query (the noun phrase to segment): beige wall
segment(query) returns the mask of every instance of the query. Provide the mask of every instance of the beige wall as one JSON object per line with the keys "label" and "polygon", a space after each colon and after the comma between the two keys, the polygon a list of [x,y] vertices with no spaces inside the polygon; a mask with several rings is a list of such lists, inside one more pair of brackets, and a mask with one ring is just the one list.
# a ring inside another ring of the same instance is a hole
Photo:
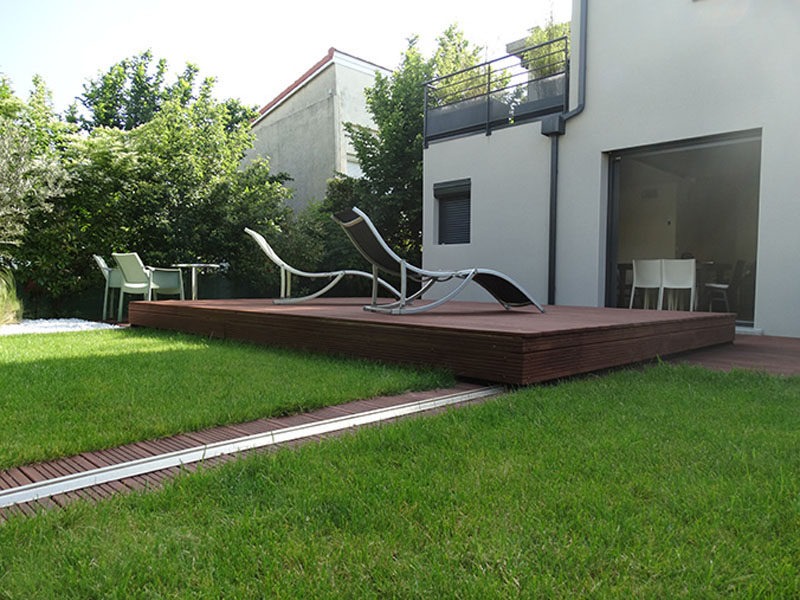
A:
{"label": "beige wall", "polygon": [[293,189],[292,207],[299,211],[310,203],[324,199],[328,180],[337,172],[348,172],[348,155],[355,160],[352,148],[343,127],[344,122],[353,122],[372,127],[372,121],[365,104],[364,89],[374,83],[374,70],[361,61],[355,61],[337,54],[335,59],[254,125],[253,130],[255,137],[254,146],[243,159],[245,164],[258,156],[269,156],[272,172],[286,171],[294,179],[287,185]]}
{"label": "beige wall", "polygon": [[353,148],[343,126],[347,121],[371,128],[375,128],[370,114],[367,110],[364,90],[374,84],[374,72],[366,73],[361,70],[356,70],[344,65],[336,65],[337,75],[337,98],[339,114],[336,120],[337,152],[336,170],[343,173],[347,173],[347,157],[356,160]]}
{"label": "beige wall", "polygon": [[290,203],[295,209],[301,209],[310,202],[324,197],[326,182],[336,167],[335,89],[335,71],[332,64],[273,110],[252,128],[256,138],[253,147],[244,160],[250,162],[256,155],[269,157],[272,172],[286,171],[294,179],[287,185],[293,189],[293,197]]}

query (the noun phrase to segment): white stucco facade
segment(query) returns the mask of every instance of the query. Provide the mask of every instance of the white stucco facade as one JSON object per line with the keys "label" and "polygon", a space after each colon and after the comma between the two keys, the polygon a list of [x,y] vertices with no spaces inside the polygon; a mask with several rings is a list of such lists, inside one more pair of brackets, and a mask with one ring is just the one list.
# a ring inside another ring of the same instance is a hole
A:
{"label": "white stucco facade", "polygon": [[[585,109],[566,123],[566,131],[559,141],[557,235],[555,300],[557,304],[600,306],[605,304],[609,155],[620,150],[751,130],[761,135],[761,151],[754,328],[767,334],[800,336],[800,167],[797,148],[800,124],[795,108],[800,91],[800,69],[796,69],[796,57],[800,55],[800,3],[780,0],[649,0],[588,0]],[[501,128],[489,135],[479,134],[433,142],[424,154],[424,266],[486,266],[509,272],[540,300],[547,297],[548,198],[550,181],[550,140],[540,134],[540,122]],[[460,248],[436,244],[434,183],[454,178],[472,178],[472,242]],[[580,1],[573,2],[571,108],[577,103]]]}
{"label": "white stucco facade", "polygon": [[[424,155],[423,256],[424,267],[431,270],[482,267],[499,269],[520,283],[537,298],[546,297],[547,273],[549,188],[540,184],[548,179],[549,161],[534,158],[549,155],[549,139],[539,134],[539,123],[530,123],[496,131],[491,135],[474,135],[429,145]],[[471,179],[471,227],[469,244],[439,245],[437,238],[438,224],[433,189],[433,183],[467,178]],[[490,301],[492,297],[479,286],[471,286],[458,297],[465,300]],[[513,243],[513,251],[505,252]]]}
{"label": "white stucco facade", "polygon": [[287,185],[294,191],[290,203],[295,210],[300,210],[309,204],[324,198],[328,180],[337,172],[353,174],[358,168],[357,161],[343,126],[347,121],[372,128],[373,124],[366,107],[364,89],[373,85],[376,71],[388,74],[387,70],[332,48],[327,56],[309,72],[263,109],[263,113],[254,122],[252,129],[255,136],[254,145],[244,159],[245,164],[260,156],[269,158],[272,172],[287,172],[293,179]]}

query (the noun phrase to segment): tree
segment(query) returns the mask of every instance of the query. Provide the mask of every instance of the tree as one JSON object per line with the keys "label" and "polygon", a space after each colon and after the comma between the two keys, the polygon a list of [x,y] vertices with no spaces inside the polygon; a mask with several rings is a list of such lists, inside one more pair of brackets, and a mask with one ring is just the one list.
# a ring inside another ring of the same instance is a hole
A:
{"label": "tree", "polygon": [[[277,290],[276,277],[267,281],[253,256],[257,251],[241,231],[246,225],[264,231],[298,232],[293,243],[280,246],[290,260],[297,252],[317,261],[320,243],[304,233],[315,228],[297,223],[285,200],[290,193],[284,185],[289,178],[285,173],[271,174],[267,162],[258,161],[240,170],[241,159],[252,144],[250,120],[256,113],[236,100],[217,101],[213,95],[214,77],[195,84],[196,67],[189,64],[173,86],[163,86],[165,63],[159,60],[154,72],[149,52],[112,67],[101,79],[87,86],[85,132],[76,135],[77,127],[55,117],[42,81],[36,80],[34,93],[27,103],[15,98],[4,80],[0,86],[0,193],[0,231],[11,222],[2,211],[14,200],[13,209],[22,215],[16,221],[8,260],[28,295],[27,306],[35,312],[63,314],[65,302],[101,281],[90,255],[136,250],[149,265],[200,260],[230,264],[229,277],[267,291]],[[4,190],[17,190],[13,196]]]}
{"label": "tree", "polygon": [[[444,83],[438,100],[441,104],[445,104],[482,95],[486,92],[486,78],[490,71],[485,68],[473,69],[466,72],[459,72],[466,68],[476,66],[480,61],[481,47],[473,46],[466,40],[463,33],[454,25],[450,25],[438,39],[438,46],[432,59],[434,70],[432,77],[448,76]],[[502,86],[502,82],[494,82],[494,88],[498,85]],[[495,73],[491,75],[495,80],[499,75]]]}
{"label": "tree", "polygon": [[52,109],[49,93],[41,79],[36,76],[34,86],[27,103],[15,97],[8,81],[0,78],[0,258],[11,253],[10,247],[19,243],[24,233],[31,213],[50,210],[50,199],[64,192],[68,178],[59,158],[59,148],[63,146],[71,129],[57,119]]}
{"label": "tree", "polygon": [[223,214],[222,224],[213,228],[208,234],[216,238],[212,241],[226,258],[235,281],[263,295],[276,295],[279,290],[279,279],[277,267],[263,255],[262,250],[243,233],[245,227],[252,228],[270,239],[277,252],[291,263],[304,264],[313,264],[318,261],[321,250],[320,240],[311,238],[309,226],[303,222],[303,218],[297,219],[287,203],[291,192],[283,185],[289,177],[284,173],[271,174],[267,159],[260,158],[249,163],[245,169],[237,170],[212,192],[212,201]]}
{"label": "tree", "polygon": [[136,169],[136,202],[129,205],[132,212],[127,215],[130,225],[141,234],[136,236],[153,258],[162,262],[186,260],[186,255],[194,255],[196,260],[215,262],[223,257],[214,256],[205,240],[210,239],[208,229],[214,225],[216,219],[211,215],[219,209],[212,202],[214,188],[235,175],[245,151],[253,144],[249,124],[241,123],[232,127],[228,107],[212,98],[214,79],[207,79],[202,85],[194,102],[185,107],[177,97],[166,101],[154,118],[131,133],[139,158]]}
{"label": "tree", "polygon": [[[152,52],[148,50],[135,56],[127,58],[113,65],[104,73],[84,84],[84,92],[79,100],[86,114],[80,114],[75,103],[69,108],[67,120],[79,124],[83,130],[89,131],[97,127],[105,127],[130,130],[151,121],[157,112],[169,101],[176,102],[182,106],[188,106],[197,96],[195,90],[199,69],[195,64],[187,63],[172,85],[165,85],[165,78],[168,66],[166,59],[159,59],[154,65]],[[231,123],[248,122],[253,116],[253,108],[244,107],[238,100],[229,99],[225,102]]]}
{"label": "tree", "polygon": [[88,287],[95,278],[91,256],[95,253],[105,255],[113,248],[108,245],[112,240],[125,243],[130,237],[130,228],[122,215],[125,202],[130,198],[134,186],[133,169],[137,155],[124,131],[114,129],[98,128],[88,136],[75,138],[64,151],[63,162],[71,177],[71,189],[52,199],[49,209],[34,211],[21,245],[15,253],[20,281],[24,281],[33,301],[27,304],[36,311],[45,299],[58,307],[62,299],[72,296]]}
{"label": "tree", "polygon": [[246,280],[252,276],[240,251],[247,243],[242,232],[243,226],[264,227],[270,223],[288,229],[286,174],[271,175],[267,163],[257,162],[240,171],[240,160],[253,141],[248,121],[240,118],[239,106],[213,99],[214,78],[207,78],[188,104],[179,96],[166,99],[149,121],[129,131],[120,128],[94,127],[87,135],[75,137],[64,149],[64,161],[73,178],[72,190],[53,200],[51,211],[37,210],[16,256],[24,282],[29,282],[35,302],[46,297],[53,301],[58,313],[60,301],[73,296],[97,282],[98,276],[90,255],[121,251],[137,251],[147,263],[164,265],[192,260],[231,264],[231,277]]}
{"label": "tree", "polygon": [[[400,67],[390,76],[377,75],[373,86],[365,91],[367,106],[375,124],[375,130],[351,123],[345,125],[364,174],[363,179],[356,179],[340,174],[330,182],[321,210],[331,212],[357,205],[368,213],[392,248],[411,262],[418,263],[421,259],[422,215],[422,172],[424,83],[433,77],[477,65],[481,49],[468,43],[455,25],[450,25],[438,39],[438,46],[434,56],[426,60],[417,49],[417,37],[410,38]],[[331,251],[341,255],[341,248],[334,247]]]}
{"label": "tree", "polygon": [[[88,131],[97,127],[108,127],[129,130],[149,121],[157,111],[167,95],[167,91],[163,87],[167,64],[166,59],[160,59],[151,70],[151,65],[153,58],[152,53],[148,50],[136,56],[127,58],[113,65],[104,73],[84,85],[84,92],[79,100],[89,116],[78,115],[76,104],[70,108],[69,118],[81,124],[81,128]],[[183,75],[189,77],[185,83],[192,87],[197,70],[193,68]]]}
{"label": "tree", "polygon": [[[554,54],[555,50],[548,45],[541,48],[535,48],[525,53],[523,57],[523,65],[537,77],[544,77],[565,70],[566,66],[562,61],[564,57],[559,53]],[[554,23],[552,14],[549,21],[544,27],[537,26],[532,28],[529,35],[526,39],[526,47],[538,46],[547,42],[563,37],[570,38],[570,22]]]}

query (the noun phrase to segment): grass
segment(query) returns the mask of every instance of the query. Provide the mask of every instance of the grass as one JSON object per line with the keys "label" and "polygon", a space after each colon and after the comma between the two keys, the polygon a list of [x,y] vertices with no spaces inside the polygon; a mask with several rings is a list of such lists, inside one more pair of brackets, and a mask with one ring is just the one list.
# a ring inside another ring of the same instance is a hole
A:
{"label": "grass", "polygon": [[81,503],[32,518],[13,518],[0,528],[0,597],[204,598],[209,597],[448,597],[471,598],[520,597],[799,597],[800,589],[800,380],[747,373],[713,373],[697,368],[663,365],[643,371],[629,371],[522,390],[482,405],[378,428],[293,450],[246,458],[221,468],[182,477],[161,492],[121,497],[95,505]]}
{"label": "grass", "polygon": [[214,426],[288,414],[367,397],[451,385],[453,377],[441,371],[417,370],[361,361],[267,348],[253,345],[150,330],[129,329],[121,331],[101,331],[0,337],[0,468]]}

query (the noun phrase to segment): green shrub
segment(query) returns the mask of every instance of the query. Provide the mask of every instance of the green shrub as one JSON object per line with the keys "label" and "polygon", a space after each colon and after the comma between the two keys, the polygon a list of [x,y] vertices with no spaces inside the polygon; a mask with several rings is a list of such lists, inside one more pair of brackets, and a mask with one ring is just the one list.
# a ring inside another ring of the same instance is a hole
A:
{"label": "green shrub", "polygon": [[0,271],[0,325],[20,322],[22,315],[22,304],[17,296],[14,278],[10,271]]}

